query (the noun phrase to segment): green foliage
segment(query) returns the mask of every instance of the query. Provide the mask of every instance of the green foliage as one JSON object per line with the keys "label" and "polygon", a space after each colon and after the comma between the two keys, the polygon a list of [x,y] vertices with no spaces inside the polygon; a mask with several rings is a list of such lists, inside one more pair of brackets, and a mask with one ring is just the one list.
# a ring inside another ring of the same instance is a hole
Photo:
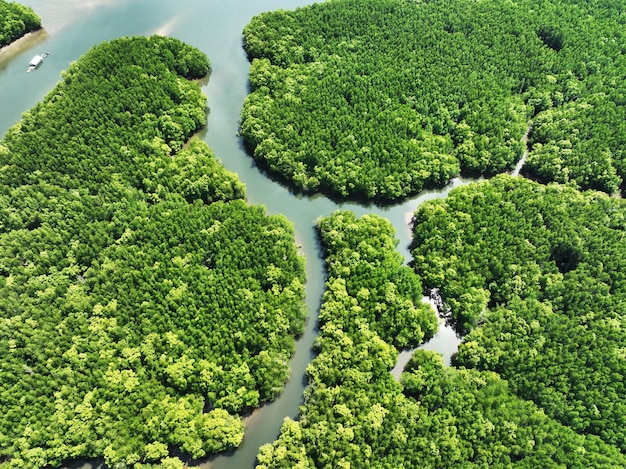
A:
{"label": "green foliage", "polygon": [[318,222],[319,235],[326,254],[326,260],[329,279],[326,285],[322,308],[319,315],[319,321],[322,326],[328,321],[338,324],[347,332],[351,332],[355,326],[351,318],[355,315],[367,321],[369,327],[388,343],[400,348],[414,347],[433,335],[437,327],[436,319],[431,310],[422,303],[422,287],[419,280],[403,262],[401,255],[395,250],[397,243],[392,225],[386,220],[377,216],[366,215],[357,221],[354,212],[338,212]]}
{"label": "green foliage", "polygon": [[293,11],[268,12],[255,17],[244,29],[244,45],[252,62],[250,74],[251,93],[243,106],[241,132],[254,159],[301,191],[324,191],[339,196],[391,200],[417,193],[434,184],[440,185],[460,173],[491,175],[508,169],[522,156],[524,144],[520,140],[532,115],[538,117],[530,138],[532,149],[525,172],[543,180],[572,181],[580,186],[612,192],[622,185],[626,168],[623,149],[626,144],[625,108],[623,12],[608,2],[583,2],[575,0],[514,2],[503,0],[472,2],[465,0],[416,2],[405,0],[342,0],[316,4]]}
{"label": "green foliage", "polygon": [[429,202],[420,207],[414,217],[414,267],[428,287],[439,287],[454,319],[464,331],[474,328],[460,346],[456,362],[464,366],[496,371],[509,382],[512,390],[521,397],[533,400],[551,416],[581,433],[593,433],[624,451],[626,446],[623,430],[626,405],[623,376],[626,372],[623,351],[626,346],[623,313],[626,299],[624,235],[626,212],[622,201],[595,192],[581,193],[570,187],[554,184],[544,186],[524,179],[500,176],[490,181],[456,189],[444,200]]}
{"label": "green foliage", "polygon": [[214,201],[243,199],[245,195],[245,186],[238,179],[236,174],[225,170],[215,158],[211,150],[198,139],[191,139],[188,147],[177,153],[176,157],[167,161],[169,167],[164,171],[168,178],[160,177],[148,181],[144,178],[144,185],[152,187],[156,192],[164,187],[171,191],[179,193],[190,203],[198,199],[207,204]]}
{"label": "green foliage", "polygon": [[[327,287],[320,316],[320,333],[316,345],[319,354],[307,368],[309,381],[298,421],[285,420],[278,440],[260,448],[257,469],[286,468],[358,468],[556,467],[622,467],[626,461],[616,448],[608,445],[595,436],[583,436],[550,418],[534,404],[520,399],[509,390],[507,383],[492,372],[444,367],[441,357],[435,353],[417,350],[398,384],[389,372],[395,360],[396,350],[390,343],[396,340],[393,332],[378,327],[377,305],[386,301],[362,302],[362,288],[375,292],[385,276],[399,260],[389,223],[377,216],[364,216],[358,220],[351,212],[338,212],[317,222],[328,271]],[[423,323],[434,324],[432,311],[422,310]],[[376,268],[366,269],[367,264],[380,260]],[[335,287],[338,283],[343,285],[339,295]],[[345,285],[359,285],[356,291]]]}
{"label": "green foliage", "polygon": [[[92,49],[78,62],[71,65],[63,74],[64,80],[40,103],[23,115],[23,119],[6,133],[0,148],[2,163],[8,165],[0,177],[14,186],[45,182],[69,189],[77,189],[95,185],[111,185],[115,182],[134,187],[158,197],[165,191],[161,188],[177,180],[182,185],[188,177],[193,185],[185,190],[193,192],[195,185],[201,185],[201,175],[214,173],[208,158],[200,158],[198,171],[193,175],[188,158],[171,158],[171,154],[179,151],[190,135],[206,124],[206,100],[197,85],[180,76],[177,69],[188,68],[189,56],[202,63],[201,71],[208,72],[208,60],[199,52],[192,54],[193,49],[177,40],[155,36],[150,38],[123,38],[104,43]],[[195,189],[201,195],[203,189]]]}
{"label": "green foliage", "polygon": [[506,381],[502,380],[496,373],[465,369],[445,368],[440,357],[433,352],[418,350],[411,359],[402,378],[406,394],[418,400],[428,411],[431,425],[436,425],[438,421],[445,428],[438,428],[432,433],[450,438],[449,446],[442,448],[447,452],[441,456],[452,459],[444,463],[444,467],[456,467],[467,464],[471,467],[618,467],[623,464],[625,459],[616,448],[608,446],[593,436],[583,437],[546,416],[543,411],[528,401],[522,400],[510,391]]}
{"label": "green foliage", "polygon": [[532,150],[524,167],[524,172],[544,182],[553,181],[572,184],[585,189],[589,188],[613,193],[622,187],[626,168],[626,161],[623,156],[626,130],[626,115],[622,96],[625,90],[619,90],[619,97],[613,92],[606,93],[602,91],[578,99],[574,102],[541,112],[536,116],[530,139]]}
{"label": "green foliage", "polygon": [[534,105],[537,112],[529,140],[531,151],[523,170],[526,174],[545,182],[549,181],[566,182],[584,189],[594,189],[612,193],[624,188],[626,170],[624,152],[626,137],[624,97],[626,89],[623,77],[626,67],[624,56],[623,19],[617,2],[581,2],[573,0],[554,3],[550,9],[556,12],[560,19],[544,26],[538,33],[548,46],[556,50],[563,65],[548,77],[550,83],[548,88],[531,90],[529,103]]}
{"label": "green foliage", "polygon": [[244,434],[240,413],[276,397],[289,375],[288,360],[304,322],[304,262],[295,247],[293,226],[282,216],[267,216],[263,208],[246,205],[244,185],[213,158],[212,152],[198,139],[182,145],[206,120],[206,102],[197,85],[182,77],[206,73],[209,64],[203,54],[177,40],[158,37],[121,39],[97,46],[69,68],[63,81],[0,141],[0,416],[0,460],[3,468],[57,467],[66,459],[103,456],[110,467],[183,467],[180,459],[168,457],[173,447],[195,458],[239,446]]}
{"label": "green foliage", "polygon": [[41,28],[41,18],[30,8],[15,2],[8,2],[4,0],[0,0],[0,48],[9,44],[27,33]]}

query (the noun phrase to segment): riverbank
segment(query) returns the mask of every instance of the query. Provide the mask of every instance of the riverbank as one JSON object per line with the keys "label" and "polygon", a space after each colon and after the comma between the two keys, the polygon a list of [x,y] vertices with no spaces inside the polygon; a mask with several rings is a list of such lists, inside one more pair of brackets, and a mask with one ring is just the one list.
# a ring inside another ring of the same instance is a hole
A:
{"label": "riverbank", "polygon": [[0,69],[4,68],[5,65],[18,55],[37,44],[44,41],[48,36],[47,32],[43,27],[42,29],[27,33],[10,44],[0,48]]}

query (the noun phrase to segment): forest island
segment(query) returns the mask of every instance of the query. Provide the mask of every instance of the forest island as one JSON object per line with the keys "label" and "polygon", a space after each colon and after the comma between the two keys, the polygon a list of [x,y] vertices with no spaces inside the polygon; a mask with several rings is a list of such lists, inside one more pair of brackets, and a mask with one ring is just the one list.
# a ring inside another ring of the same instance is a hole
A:
{"label": "forest island", "polygon": [[[318,325],[317,356],[307,370],[308,384],[298,420],[286,419],[278,440],[261,448],[257,467],[625,467],[626,416],[623,254],[625,207],[618,195],[624,188],[623,9],[619,2],[540,1],[335,0],[291,11],[268,12],[252,19],[244,31],[244,46],[251,61],[251,94],[243,105],[241,127],[244,144],[263,170],[298,190],[389,203],[442,183],[459,174],[483,175],[489,179],[453,190],[447,198],[425,203],[414,213],[410,268],[398,255],[393,227],[381,217],[340,211],[315,222],[328,274]],[[289,376],[288,359],[304,323],[304,261],[297,251],[290,221],[245,203],[245,188],[192,133],[206,124],[206,101],[193,79],[207,74],[210,65],[203,53],[173,38],[121,38],[95,47],[64,72],[62,81],[0,140],[1,303],[0,344],[0,468],[52,467],[79,457],[103,457],[110,467],[183,467],[177,452],[196,458],[238,446],[243,436],[242,415],[277,396]],[[399,350],[414,348],[436,332],[436,313],[420,299],[431,288],[439,288],[450,320],[464,338],[450,368],[435,353],[417,350],[398,382],[389,373]],[[503,175],[525,154],[524,134],[528,134],[528,154],[520,178]]]}

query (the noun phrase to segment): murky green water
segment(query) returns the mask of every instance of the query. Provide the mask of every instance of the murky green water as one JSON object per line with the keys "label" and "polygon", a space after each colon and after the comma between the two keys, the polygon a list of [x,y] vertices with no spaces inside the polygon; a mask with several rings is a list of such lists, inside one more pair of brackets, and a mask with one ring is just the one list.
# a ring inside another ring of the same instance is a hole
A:
{"label": "murky green water", "polygon": [[[305,369],[312,357],[310,350],[315,336],[315,321],[323,289],[324,271],[313,226],[314,220],[338,209],[349,209],[359,214],[376,213],[389,219],[395,225],[400,241],[399,250],[407,258],[410,239],[409,223],[412,213],[419,204],[428,199],[445,196],[451,187],[462,183],[459,179],[440,192],[428,192],[394,207],[366,207],[351,203],[337,204],[321,196],[309,198],[296,196],[258,171],[250,157],[246,155],[237,136],[240,109],[248,90],[247,80],[249,65],[242,47],[241,30],[256,13],[279,8],[292,9],[312,2],[301,0],[155,0],[20,0],[22,4],[30,5],[43,19],[45,31],[23,39],[16,45],[0,53],[0,135],[19,119],[22,113],[44,97],[60,79],[60,72],[95,44],[121,36],[160,34],[173,36],[197,47],[210,57],[213,72],[204,90],[209,99],[210,114],[205,139],[228,169],[235,171],[246,185],[249,202],[264,205],[269,213],[283,213],[295,224],[297,239],[307,259],[307,300],[310,316],[305,333],[298,343],[292,362],[292,377],[279,399],[256,412],[248,419],[244,443],[236,452],[202,463],[202,467],[243,469],[252,468],[260,445],[275,439],[284,417],[296,417],[302,396]],[[442,352],[447,359],[456,348],[458,340],[450,330],[444,329],[426,347]],[[32,56],[45,50],[51,54],[39,69],[27,74],[25,70]]]}

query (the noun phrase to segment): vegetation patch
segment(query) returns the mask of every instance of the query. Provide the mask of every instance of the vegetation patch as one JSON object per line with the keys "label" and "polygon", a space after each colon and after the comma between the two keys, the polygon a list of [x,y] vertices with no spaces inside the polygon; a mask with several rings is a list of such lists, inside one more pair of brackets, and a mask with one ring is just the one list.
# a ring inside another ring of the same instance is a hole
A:
{"label": "vegetation patch", "polygon": [[623,15],[619,3],[575,0],[510,2],[505,0],[473,1],[341,0],[316,4],[293,11],[280,10],[256,16],[244,29],[244,45],[252,62],[250,74],[251,91],[242,111],[241,133],[252,156],[272,173],[301,191],[321,191],[337,196],[388,201],[415,194],[432,185],[440,185],[461,173],[491,175],[510,169],[525,151],[522,140],[531,120],[535,122],[529,139],[531,150],[524,172],[543,181],[569,182],[579,186],[613,192],[622,187],[625,170],[623,150],[626,144],[625,107]]}
{"label": "vegetation patch", "polygon": [[[351,212],[337,212],[318,222],[328,273],[327,288],[324,296],[320,319],[320,335],[316,344],[318,354],[307,370],[309,380],[299,421],[285,420],[278,440],[262,447],[258,456],[258,469],[281,468],[318,468],[423,467],[434,468],[487,467],[622,467],[626,461],[616,448],[605,443],[596,436],[583,436],[549,417],[533,403],[516,397],[504,380],[492,371],[446,367],[437,353],[416,350],[398,384],[390,373],[398,352],[392,345],[398,338],[396,331],[380,327],[379,311],[386,309],[389,299],[378,296],[367,297],[364,291],[377,292],[406,268],[394,248],[393,233],[390,223],[382,218],[367,215],[358,220]],[[414,346],[433,332],[436,324],[433,311],[419,303],[419,294],[408,293],[407,284],[418,286],[419,280],[408,272],[397,282],[397,304],[413,304],[420,310],[421,326],[415,328]],[[375,271],[371,271],[372,265],[384,259]]]}
{"label": "vegetation patch", "polygon": [[58,86],[9,130],[0,144],[0,458],[2,469],[57,467],[68,459],[103,456],[109,467],[147,467],[153,463],[172,468],[182,467],[182,462],[169,454],[175,451],[197,458],[238,446],[243,438],[242,414],[277,396],[289,376],[288,359],[304,323],[304,263],[295,246],[293,227],[283,216],[267,216],[263,208],[245,204],[245,188],[233,173],[227,172],[204,143],[196,139],[182,149],[189,136],[206,123],[206,101],[197,84],[186,80],[206,75],[210,64],[203,53],[172,38],[121,38],[98,45],[69,67]]}
{"label": "vegetation patch", "polygon": [[626,333],[624,328],[626,300],[624,232],[626,211],[622,201],[598,192],[580,192],[573,188],[556,184],[543,185],[520,178],[499,176],[489,181],[455,189],[445,200],[429,201],[419,208],[414,217],[414,267],[428,288],[438,286],[460,330],[471,331],[464,339],[455,360],[458,365],[498,372],[518,396],[535,401],[547,414],[580,433],[596,435],[625,452],[624,419],[626,404],[624,389]]}
{"label": "vegetation patch", "polygon": [[9,44],[27,33],[41,28],[41,18],[30,8],[15,2],[8,2],[4,0],[0,0],[0,48]]}

